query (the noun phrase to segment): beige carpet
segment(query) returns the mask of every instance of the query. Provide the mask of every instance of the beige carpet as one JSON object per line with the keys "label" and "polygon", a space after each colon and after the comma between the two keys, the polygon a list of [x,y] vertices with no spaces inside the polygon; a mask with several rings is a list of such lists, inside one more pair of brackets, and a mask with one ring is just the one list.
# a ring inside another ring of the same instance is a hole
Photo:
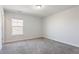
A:
{"label": "beige carpet", "polygon": [[79,48],[75,47],[65,44],[57,42],[52,40],[46,39],[32,39],[30,40],[29,40],[18,42],[6,44],[4,44],[1,52],[0,53],[5,54],[73,54],[76,53],[74,54],[79,53]]}

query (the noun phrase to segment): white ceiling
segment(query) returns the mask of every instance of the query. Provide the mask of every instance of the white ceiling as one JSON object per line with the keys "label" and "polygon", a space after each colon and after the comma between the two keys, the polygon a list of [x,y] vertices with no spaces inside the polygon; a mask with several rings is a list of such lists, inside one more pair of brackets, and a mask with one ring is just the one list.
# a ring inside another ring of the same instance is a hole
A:
{"label": "white ceiling", "polygon": [[40,9],[36,9],[33,5],[5,5],[2,7],[6,10],[19,11],[24,13],[31,14],[36,16],[43,17],[50,16],[48,15],[54,14],[58,12],[62,11],[69,8],[75,7],[76,6],[68,5],[45,5],[41,8]]}

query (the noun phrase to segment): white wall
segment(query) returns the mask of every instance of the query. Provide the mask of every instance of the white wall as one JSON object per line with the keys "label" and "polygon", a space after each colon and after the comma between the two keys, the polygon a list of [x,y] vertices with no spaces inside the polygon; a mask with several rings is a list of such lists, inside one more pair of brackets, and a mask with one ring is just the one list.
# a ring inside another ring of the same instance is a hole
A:
{"label": "white wall", "polygon": [[[42,20],[41,18],[35,16],[22,14],[17,12],[18,13],[12,12],[10,12],[6,11],[5,14],[5,26],[6,24],[5,31],[6,32],[5,35],[6,33],[5,38],[6,38],[4,42],[8,42],[20,40],[25,39],[29,39],[38,37],[42,37],[42,33],[43,35],[43,36],[48,38],[54,40],[68,44],[72,45],[77,46],[79,47],[79,7],[74,7],[76,8],[72,8],[58,13],[50,16]],[[25,20],[24,21],[24,35],[14,36],[11,35],[11,18],[16,18]]]}
{"label": "white wall", "polygon": [[46,37],[50,39],[65,43],[72,45],[77,46],[79,47],[79,7],[74,7],[76,8],[72,8],[58,13],[54,15],[52,15],[48,17],[43,20],[44,26],[43,24],[44,29],[43,27],[44,33],[44,37]]}
{"label": "white wall", "polygon": [[[38,17],[26,14],[24,14],[17,12],[18,13],[14,12],[5,11],[5,26],[6,26],[5,30],[6,34],[5,32],[6,35],[5,36],[6,38],[4,42],[8,42],[20,40],[29,39],[40,37],[42,36],[42,27],[41,29],[42,25],[42,21],[41,23],[42,20]],[[23,19],[24,21],[24,35],[19,35],[13,36],[11,33],[11,18]]]}
{"label": "white wall", "polygon": [[3,36],[3,26],[2,28],[3,24],[3,17],[4,15],[3,14],[4,12],[2,7],[0,5],[0,50],[2,48],[2,44]]}

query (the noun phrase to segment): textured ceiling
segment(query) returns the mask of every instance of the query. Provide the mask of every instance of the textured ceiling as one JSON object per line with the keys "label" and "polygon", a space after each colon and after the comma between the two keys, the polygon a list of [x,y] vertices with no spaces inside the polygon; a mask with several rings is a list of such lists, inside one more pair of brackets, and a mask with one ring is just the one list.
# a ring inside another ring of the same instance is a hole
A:
{"label": "textured ceiling", "polygon": [[44,5],[42,8],[38,9],[36,8],[32,5],[6,5],[2,7],[6,10],[17,11],[18,11],[29,14],[41,17],[45,17],[51,15],[51,14],[55,14],[56,13],[70,8],[74,7],[76,6],[68,5]]}

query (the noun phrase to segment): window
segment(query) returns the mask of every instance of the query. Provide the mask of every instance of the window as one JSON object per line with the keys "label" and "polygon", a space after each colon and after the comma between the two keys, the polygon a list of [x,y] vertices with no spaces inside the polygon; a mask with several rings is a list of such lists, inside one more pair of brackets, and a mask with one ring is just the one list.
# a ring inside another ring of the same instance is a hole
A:
{"label": "window", "polygon": [[22,35],[23,33],[23,20],[15,19],[11,19],[12,23],[12,35]]}

